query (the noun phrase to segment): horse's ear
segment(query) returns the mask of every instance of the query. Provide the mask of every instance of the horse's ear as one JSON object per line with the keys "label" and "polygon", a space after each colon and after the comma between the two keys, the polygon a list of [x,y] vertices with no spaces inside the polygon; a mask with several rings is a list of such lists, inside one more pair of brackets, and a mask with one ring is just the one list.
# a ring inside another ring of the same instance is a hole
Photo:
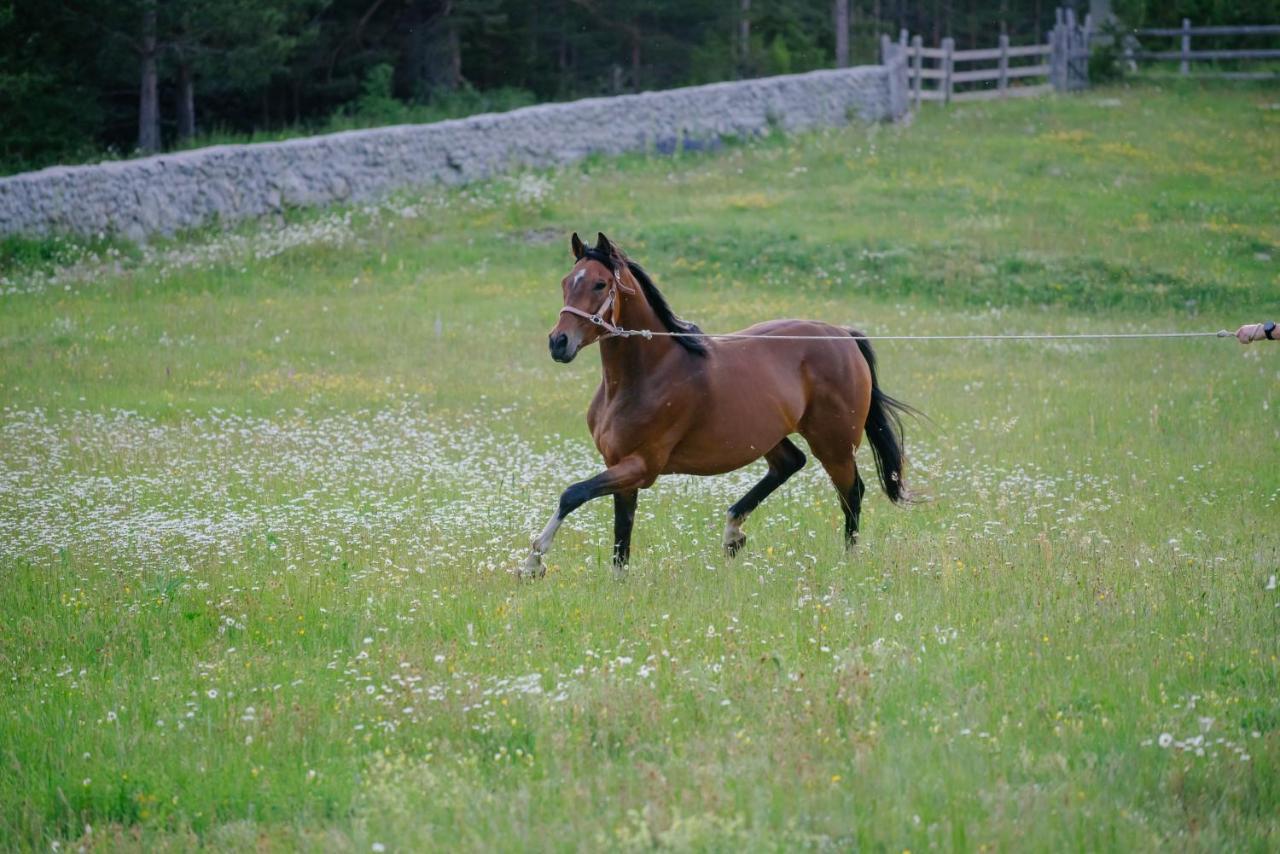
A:
{"label": "horse's ear", "polygon": [[614,252],[614,248],[611,242],[603,232],[598,232],[597,239],[596,250],[607,257],[612,256]]}
{"label": "horse's ear", "polygon": [[571,240],[571,246],[575,259],[580,260],[584,257],[586,249],[583,243],[576,232],[573,232]]}

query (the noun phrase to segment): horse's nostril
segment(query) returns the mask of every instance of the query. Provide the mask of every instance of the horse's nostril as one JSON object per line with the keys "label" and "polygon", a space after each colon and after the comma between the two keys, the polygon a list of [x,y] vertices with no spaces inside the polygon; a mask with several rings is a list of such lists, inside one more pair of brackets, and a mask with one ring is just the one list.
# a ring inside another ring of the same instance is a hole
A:
{"label": "horse's nostril", "polygon": [[550,337],[550,346],[553,351],[563,351],[567,346],[567,335],[563,333]]}

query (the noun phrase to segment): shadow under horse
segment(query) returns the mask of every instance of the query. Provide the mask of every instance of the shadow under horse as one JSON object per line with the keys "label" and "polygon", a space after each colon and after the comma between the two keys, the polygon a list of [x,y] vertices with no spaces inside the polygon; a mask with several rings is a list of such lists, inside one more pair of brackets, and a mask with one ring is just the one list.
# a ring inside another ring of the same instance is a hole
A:
{"label": "shadow under horse", "polygon": [[614,565],[626,565],[639,490],[650,487],[661,474],[716,475],[736,470],[765,457],[769,472],[728,510],[723,547],[733,557],[745,544],[742,522],[764,499],[806,464],[806,455],[787,437],[799,432],[831,478],[844,511],[846,544],[856,543],[864,486],[853,456],[865,433],[872,447],[884,492],[895,503],[906,501],[900,413],[914,411],[878,388],[873,348],[860,332],[815,321],[788,319],[763,322],[734,334],[752,337],[713,339],[674,313],[649,276],[601,232],[594,247],[586,247],[575,232],[571,241],[575,264],[562,283],[564,306],[548,340],[551,354],[557,362],[568,363],[586,346],[600,341],[603,377],[587,412],[588,427],[607,467],[602,473],[566,488],[548,525],[535,540],[520,575],[543,576],[542,561],[564,519],[584,502],[607,495],[615,497]]}

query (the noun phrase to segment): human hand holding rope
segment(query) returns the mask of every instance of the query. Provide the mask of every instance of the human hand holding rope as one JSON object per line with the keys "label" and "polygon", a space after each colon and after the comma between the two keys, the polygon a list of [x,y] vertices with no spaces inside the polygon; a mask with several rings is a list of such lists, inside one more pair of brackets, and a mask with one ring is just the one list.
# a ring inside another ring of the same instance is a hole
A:
{"label": "human hand holding rope", "polygon": [[1280,340],[1280,336],[1275,335],[1276,324],[1273,320],[1264,323],[1244,324],[1236,331],[1235,336],[1241,344],[1246,344],[1260,340]]}

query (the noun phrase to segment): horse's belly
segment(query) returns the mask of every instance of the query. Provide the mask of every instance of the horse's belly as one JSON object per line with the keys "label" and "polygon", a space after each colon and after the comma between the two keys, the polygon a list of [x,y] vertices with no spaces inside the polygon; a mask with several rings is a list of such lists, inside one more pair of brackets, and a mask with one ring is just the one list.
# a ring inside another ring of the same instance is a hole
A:
{"label": "horse's belly", "polygon": [[672,454],[661,473],[666,474],[715,475],[730,472],[749,465],[762,457],[765,452],[749,448],[741,452],[727,454],[722,450],[715,453],[703,453],[693,450],[683,453],[678,449]]}
{"label": "horse's belly", "polygon": [[781,423],[766,429],[757,428],[744,431],[721,431],[692,434],[681,440],[672,451],[663,470],[665,474],[713,475],[726,473],[749,465],[762,457],[785,437],[789,431]]}

